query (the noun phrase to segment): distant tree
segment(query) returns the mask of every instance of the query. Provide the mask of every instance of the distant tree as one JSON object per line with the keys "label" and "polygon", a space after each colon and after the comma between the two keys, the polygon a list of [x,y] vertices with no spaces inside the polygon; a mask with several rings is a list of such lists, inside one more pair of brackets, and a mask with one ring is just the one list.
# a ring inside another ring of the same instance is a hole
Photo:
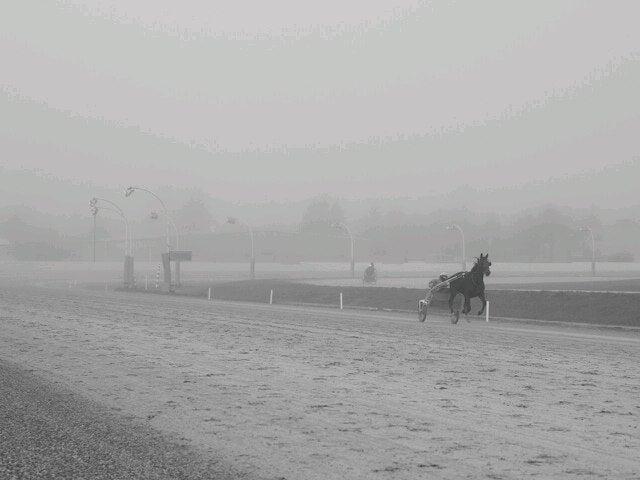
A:
{"label": "distant tree", "polygon": [[345,223],[345,214],[343,209],[340,204],[336,201],[331,200],[328,196],[323,196],[315,199],[308,206],[303,214],[301,225],[301,230],[304,232],[324,233],[329,232],[335,229],[334,224]]}
{"label": "distant tree", "polygon": [[11,242],[24,242],[47,241],[53,241],[58,240],[59,236],[58,233],[51,229],[34,226],[27,223],[17,216],[13,216],[0,224],[0,236]]}
{"label": "distant tree", "polygon": [[175,222],[179,229],[184,232],[209,232],[213,226],[217,224],[204,202],[200,199],[192,198],[180,209],[175,213]]}

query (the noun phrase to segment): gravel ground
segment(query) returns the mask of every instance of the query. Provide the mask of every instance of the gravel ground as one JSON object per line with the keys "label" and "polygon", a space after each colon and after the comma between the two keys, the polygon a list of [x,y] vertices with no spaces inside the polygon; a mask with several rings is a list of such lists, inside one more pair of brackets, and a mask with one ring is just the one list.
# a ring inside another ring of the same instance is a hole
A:
{"label": "gravel ground", "polygon": [[159,432],[133,419],[118,415],[103,406],[8,362],[0,360],[0,478],[7,479],[224,479],[240,478],[218,462],[208,458],[187,445],[184,441]]}
{"label": "gravel ground", "polygon": [[[474,321],[451,326],[445,317],[417,323],[414,316],[218,302],[153,295],[0,287],[0,356],[118,412],[132,423],[170,434],[241,473],[263,479],[282,479],[565,478],[640,478],[640,427],[640,331],[636,329],[601,331],[584,327],[522,325]],[[115,434],[114,442],[129,434]]]}

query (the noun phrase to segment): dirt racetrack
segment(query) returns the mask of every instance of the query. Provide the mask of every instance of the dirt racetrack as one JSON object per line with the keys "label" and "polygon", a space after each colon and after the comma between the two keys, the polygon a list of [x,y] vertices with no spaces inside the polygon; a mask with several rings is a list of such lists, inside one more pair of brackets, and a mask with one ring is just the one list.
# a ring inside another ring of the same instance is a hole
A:
{"label": "dirt racetrack", "polygon": [[0,286],[0,359],[18,364],[122,415],[161,432],[169,433],[253,478],[319,479],[334,478],[640,478],[640,330],[634,329],[600,330],[474,321],[453,326],[443,317],[419,324],[413,316],[219,302],[166,296],[4,286]]}

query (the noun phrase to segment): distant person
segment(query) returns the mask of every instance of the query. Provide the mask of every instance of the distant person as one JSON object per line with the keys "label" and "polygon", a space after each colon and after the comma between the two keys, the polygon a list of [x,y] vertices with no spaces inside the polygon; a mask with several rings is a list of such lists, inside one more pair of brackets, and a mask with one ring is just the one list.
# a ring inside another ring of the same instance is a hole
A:
{"label": "distant person", "polygon": [[364,281],[369,281],[367,282],[375,281],[376,279],[376,270],[373,262],[365,269],[364,276]]}

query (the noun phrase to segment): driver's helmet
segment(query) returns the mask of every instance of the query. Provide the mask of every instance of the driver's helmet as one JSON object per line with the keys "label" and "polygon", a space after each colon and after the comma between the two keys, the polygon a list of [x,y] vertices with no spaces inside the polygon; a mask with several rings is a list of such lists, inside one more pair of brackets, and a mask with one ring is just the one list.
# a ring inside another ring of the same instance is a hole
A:
{"label": "driver's helmet", "polygon": [[448,277],[449,276],[445,273],[443,272],[439,275],[439,279],[442,281],[446,280]]}

